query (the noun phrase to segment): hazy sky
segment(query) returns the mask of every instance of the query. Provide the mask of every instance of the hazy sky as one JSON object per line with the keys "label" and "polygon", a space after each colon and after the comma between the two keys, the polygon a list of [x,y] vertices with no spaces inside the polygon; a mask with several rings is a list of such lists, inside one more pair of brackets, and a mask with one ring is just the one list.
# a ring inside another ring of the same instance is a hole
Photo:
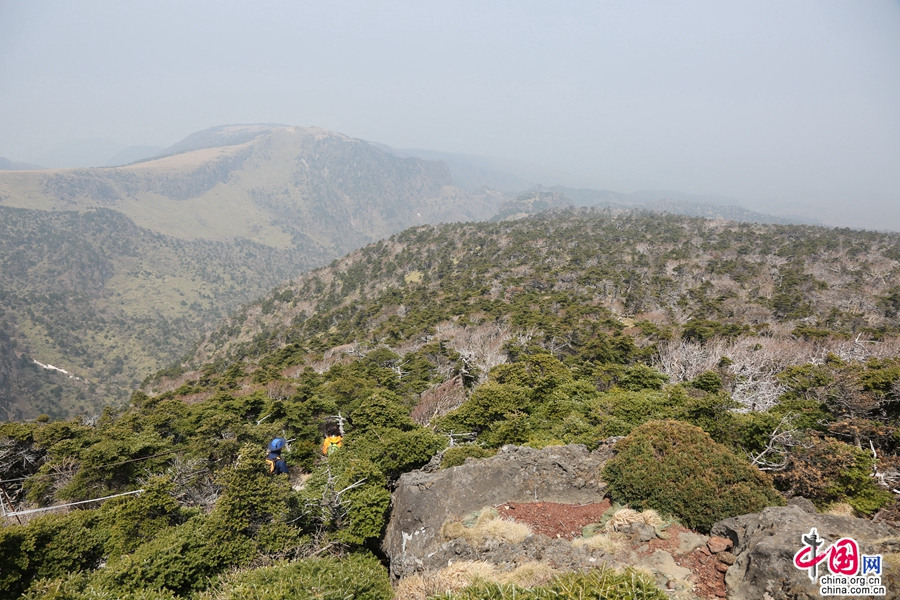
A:
{"label": "hazy sky", "polygon": [[731,196],[748,206],[773,210],[818,210],[830,223],[900,230],[900,5],[899,1],[605,2],[306,2],[22,1],[0,0],[0,156],[21,161],[34,160],[65,142],[83,138],[106,138],[124,145],[169,145],[197,130],[228,123],[274,122],[319,126],[383,144],[521,159],[571,173],[569,185],[617,190],[662,189]]}

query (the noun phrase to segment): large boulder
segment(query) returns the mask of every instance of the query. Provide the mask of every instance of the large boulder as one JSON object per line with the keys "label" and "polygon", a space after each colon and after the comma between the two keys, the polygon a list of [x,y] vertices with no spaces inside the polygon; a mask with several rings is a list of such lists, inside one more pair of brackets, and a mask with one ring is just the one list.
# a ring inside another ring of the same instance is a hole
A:
{"label": "large boulder", "polygon": [[[811,580],[807,571],[796,568],[793,563],[794,556],[802,547],[801,538],[816,527],[819,538],[825,539],[819,553],[841,538],[853,538],[859,545],[860,554],[873,555],[900,552],[900,531],[887,525],[858,518],[819,514],[799,502],[785,507],[766,508],[762,512],[730,518],[714,524],[710,534],[731,539],[736,560],[726,573],[727,599],[732,600],[810,600],[821,598],[819,585]],[[888,589],[885,598],[900,598],[900,574],[883,565],[881,583]],[[827,568],[823,562],[818,568],[819,576],[827,574]]]}
{"label": "large boulder", "polygon": [[612,450],[606,445],[590,453],[583,444],[537,449],[505,445],[495,456],[480,460],[468,459],[464,465],[431,473],[416,471],[402,475],[392,498],[392,512],[382,547],[391,560],[391,574],[396,577],[406,576],[423,569],[430,552],[437,551],[442,542],[440,531],[445,522],[463,517],[484,507],[507,502],[553,502],[573,504],[600,502],[604,498],[606,485],[599,477],[605,463],[612,455]]}

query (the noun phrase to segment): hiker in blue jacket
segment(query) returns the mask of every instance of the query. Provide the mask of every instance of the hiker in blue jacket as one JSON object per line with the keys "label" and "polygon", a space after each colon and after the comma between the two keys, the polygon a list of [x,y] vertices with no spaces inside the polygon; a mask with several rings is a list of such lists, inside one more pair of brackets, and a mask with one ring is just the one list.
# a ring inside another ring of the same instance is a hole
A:
{"label": "hiker in blue jacket", "polygon": [[266,457],[266,462],[268,469],[268,473],[273,474],[288,474],[288,469],[285,461],[281,454],[281,452],[285,446],[287,440],[280,437],[276,437],[268,444],[268,453]]}

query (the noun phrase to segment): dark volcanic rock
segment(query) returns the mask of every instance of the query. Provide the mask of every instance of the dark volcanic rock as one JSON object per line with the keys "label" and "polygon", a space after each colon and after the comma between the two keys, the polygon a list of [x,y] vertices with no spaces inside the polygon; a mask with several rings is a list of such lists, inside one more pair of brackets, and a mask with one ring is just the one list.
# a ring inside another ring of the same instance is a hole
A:
{"label": "dark volcanic rock", "polygon": [[[809,600],[820,597],[819,587],[810,580],[807,572],[794,568],[793,557],[802,547],[801,538],[815,526],[820,537],[826,541],[823,549],[843,537],[853,538],[860,545],[860,553],[869,555],[893,553],[900,551],[900,531],[889,526],[856,518],[806,512],[801,506],[791,505],[784,507],[772,507],[758,513],[731,518],[716,523],[711,530],[712,535],[730,539],[734,545],[732,552],[737,558],[726,574],[727,598],[731,600]],[[900,573],[892,573],[889,567],[883,569],[882,582],[887,588],[887,598],[900,598]],[[827,567],[819,565],[819,575],[827,574]]]}
{"label": "dark volcanic rock", "polygon": [[506,445],[496,456],[480,460],[468,460],[464,465],[431,473],[417,471],[402,475],[392,499],[392,513],[382,547],[391,560],[391,571],[394,576],[405,576],[422,569],[430,553],[443,552],[440,530],[444,523],[485,507],[507,502],[553,502],[573,504],[600,502],[605,494],[606,485],[599,477],[605,463],[613,454],[605,445],[591,453],[582,445],[546,447],[540,450]]}
{"label": "dark volcanic rock", "polygon": [[480,546],[474,546],[464,539],[460,538],[440,544],[414,565],[407,565],[404,575],[411,573],[418,569],[431,570],[438,570],[460,560],[486,561],[496,565],[502,571],[510,571],[523,564],[534,561],[542,562],[561,570],[582,570],[600,566],[605,563],[616,565],[615,561],[601,550],[592,549],[586,546],[573,546],[569,541],[561,539],[552,539],[542,535],[531,535],[521,542],[515,543],[502,543],[491,540]]}

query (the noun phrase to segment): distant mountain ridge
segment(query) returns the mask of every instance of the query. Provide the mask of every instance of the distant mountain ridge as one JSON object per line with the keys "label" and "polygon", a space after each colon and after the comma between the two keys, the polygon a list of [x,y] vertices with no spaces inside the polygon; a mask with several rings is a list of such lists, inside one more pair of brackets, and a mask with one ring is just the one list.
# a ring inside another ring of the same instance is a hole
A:
{"label": "distant mountain ridge", "polygon": [[542,181],[546,183],[561,177],[542,167],[524,162],[499,158],[422,149],[398,149],[372,142],[376,146],[397,156],[412,157],[444,162],[450,170],[455,185],[468,192],[475,193],[486,188],[508,193],[519,193],[535,186]]}
{"label": "distant mountain ridge", "polygon": [[572,199],[576,207],[598,206],[619,207],[640,206],[648,210],[693,216],[749,222],[785,224],[822,224],[819,220],[808,216],[788,215],[773,215],[747,209],[738,205],[734,199],[722,196],[690,194],[677,191],[644,190],[628,193],[588,188],[573,188],[558,183],[573,176],[526,162],[499,158],[421,149],[397,149],[381,144],[373,143],[378,147],[398,156],[422,158],[428,160],[443,161],[449,167],[455,186],[472,193],[487,189],[495,190],[511,195],[518,195],[530,191],[548,190],[560,193]]}
{"label": "distant mountain ridge", "polygon": [[623,193],[606,190],[582,189],[569,188],[564,186],[553,186],[547,189],[563,194],[573,199],[577,206],[639,207],[651,211],[741,222],[754,222],[764,224],[799,224],[820,225],[819,220],[796,216],[777,216],[753,211],[737,205],[734,200],[726,197],[697,195],[671,191],[639,191],[631,193]]}
{"label": "distant mountain ridge", "polygon": [[289,126],[281,124],[261,124],[239,125],[231,125],[217,126],[191,134],[182,140],[149,158],[151,160],[198,150],[219,147],[239,145],[249,142],[278,128],[284,128]]}
{"label": "distant mountain ridge", "polygon": [[266,125],[233,125],[195,133],[164,151],[159,157],[121,167],[37,172],[8,172],[0,175],[0,205],[49,210],[66,210],[105,206],[125,213],[139,225],[174,237],[213,239],[246,238],[267,245],[336,256],[416,224],[489,218],[505,198],[497,193],[467,194],[454,186],[446,164],[409,157],[397,157],[366,142],[322,129]]}
{"label": "distant mountain ridge", "polygon": [[164,150],[164,147],[152,146],[146,146],[137,145],[130,146],[122,150],[107,160],[103,166],[111,167],[114,166],[122,166],[136,162],[146,160],[155,156]]}
{"label": "distant mountain ridge", "polygon": [[497,214],[490,221],[504,221],[515,220],[548,211],[571,208],[575,206],[572,200],[561,193],[548,191],[532,191],[521,195],[510,201],[502,203]]}
{"label": "distant mountain ridge", "polygon": [[13,161],[4,157],[0,157],[0,170],[32,170],[43,169],[40,166],[22,162]]}
{"label": "distant mountain ridge", "polygon": [[104,138],[86,138],[66,141],[49,151],[32,159],[38,163],[52,169],[67,168],[82,168],[101,167],[107,163],[109,159],[126,149],[126,145]]}

